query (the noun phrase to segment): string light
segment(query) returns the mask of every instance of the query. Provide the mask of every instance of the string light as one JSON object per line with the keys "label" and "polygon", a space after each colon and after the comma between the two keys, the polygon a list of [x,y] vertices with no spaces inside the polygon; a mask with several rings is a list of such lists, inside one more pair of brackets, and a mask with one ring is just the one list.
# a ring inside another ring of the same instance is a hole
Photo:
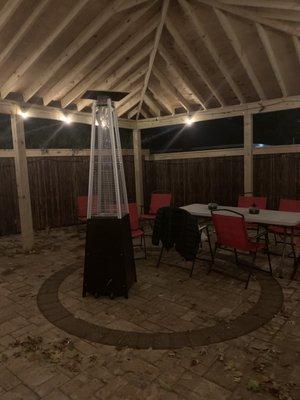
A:
{"label": "string light", "polygon": [[186,125],[191,126],[194,122],[192,118],[187,118],[186,123]]}
{"label": "string light", "polygon": [[27,119],[28,117],[28,112],[21,110],[19,113],[19,114],[23,119]]}
{"label": "string light", "polygon": [[71,124],[72,121],[71,116],[67,115],[63,115],[62,120],[64,122],[67,124]]}

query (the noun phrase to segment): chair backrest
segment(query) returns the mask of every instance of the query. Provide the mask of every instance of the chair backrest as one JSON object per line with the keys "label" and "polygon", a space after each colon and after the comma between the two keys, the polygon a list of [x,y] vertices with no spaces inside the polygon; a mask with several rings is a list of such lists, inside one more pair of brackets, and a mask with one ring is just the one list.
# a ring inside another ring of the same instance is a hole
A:
{"label": "chair backrest", "polygon": [[249,241],[247,232],[246,225],[243,215],[227,210],[212,211],[212,219],[217,237],[217,242],[219,246],[227,246],[238,250],[242,250],[247,251],[249,247]]}
{"label": "chair backrest", "polygon": [[81,196],[77,197],[77,216],[80,218],[86,218],[87,216],[87,212],[88,196]]}
{"label": "chair backrest", "polygon": [[138,212],[138,207],[136,203],[129,203],[128,205],[129,209],[130,225],[132,231],[136,230],[140,228]]}
{"label": "chair backrest", "polygon": [[248,208],[254,205],[254,204],[260,209],[266,209],[267,203],[267,198],[265,197],[248,196],[244,196],[240,195],[238,199],[238,207]]}
{"label": "chair backrest", "polygon": [[171,193],[152,193],[151,196],[151,200],[149,213],[155,215],[160,208],[170,206],[172,197]]}
{"label": "chair backrest", "polygon": [[285,211],[296,212],[300,212],[300,200],[288,199],[280,199],[279,207],[279,211]]}

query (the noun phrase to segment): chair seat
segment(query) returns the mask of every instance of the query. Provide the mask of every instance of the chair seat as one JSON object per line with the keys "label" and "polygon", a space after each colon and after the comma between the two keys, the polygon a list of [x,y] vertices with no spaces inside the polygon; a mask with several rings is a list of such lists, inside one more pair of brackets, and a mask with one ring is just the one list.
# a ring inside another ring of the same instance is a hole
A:
{"label": "chair seat", "polygon": [[151,214],[143,214],[139,217],[142,219],[147,220],[155,220],[156,216],[157,215]]}
{"label": "chair seat", "polygon": [[[269,232],[279,234],[284,234],[285,232],[285,228],[281,226],[272,225],[268,227]],[[298,224],[295,230],[294,228],[294,235],[299,236],[300,234],[300,228]],[[287,234],[291,234],[291,230],[289,229],[287,229]]]}
{"label": "chair seat", "polygon": [[136,229],[138,230],[131,231],[131,234],[132,238],[140,237],[144,235],[144,231],[141,229]]}

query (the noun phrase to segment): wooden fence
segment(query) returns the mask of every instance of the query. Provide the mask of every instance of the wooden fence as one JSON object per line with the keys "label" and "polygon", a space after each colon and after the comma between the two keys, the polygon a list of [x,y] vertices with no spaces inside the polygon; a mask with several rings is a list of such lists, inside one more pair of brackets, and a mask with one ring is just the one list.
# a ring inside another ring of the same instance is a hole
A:
{"label": "wooden fence", "polygon": [[[148,206],[151,192],[157,190],[167,190],[172,192],[175,205],[179,206],[187,203],[216,201],[220,204],[229,205],[235,205],[239,194],[243,192],[243,156],[229,156],[225,157],[201,158],[143,161],[144,191],[145,205]],[[55,227],[71,225],[77,223],[76,198],[80,195],[86,195],[88,178],[88,156],[74,156],[60,157],[28,157],[28,167],[34,226],[36,230],[48,227]],[[295,154],[267,154],[254,156],[254,194],[268,196],[268,207],[277,209],[279,197],[300,198],[300,153]],[[14,162],[12,158],[0,158],[0,234],[18,233],[20,229],[19,223],[18,208]],[[133,155],[124,155],[124,161],[125,173],[129,200],[134,202],[135,196]]]}

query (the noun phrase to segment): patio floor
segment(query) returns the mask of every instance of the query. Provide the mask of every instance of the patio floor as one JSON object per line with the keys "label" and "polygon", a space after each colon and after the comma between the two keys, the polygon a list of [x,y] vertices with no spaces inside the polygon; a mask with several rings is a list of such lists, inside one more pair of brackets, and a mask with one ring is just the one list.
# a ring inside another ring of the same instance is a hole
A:
{"label": "patio floor", "polygon": [[[184,265],[175,253],[168,254],[158,270],[155,266],[159,250],[150,247],[148,259],[136,261],[138,282],[130,289],[129,299],[119,298],[112,300],[107,298],[81,297],[82,283],[82,264],[84,252],[84,227],[75,227],[39,232],[36,236],[36,251],[25,255],[20,249],[18,236],[0,237],[0,399],[7,400],[49,399],[54,400],[79,399],[199,399],[212,400],[279,399],[288,400],[300,398],[300,314],[299,310],[300,292],[299,272],[294,282],[287,279],[291,271],[291,259],[284,271],[285,279],[275,279],[264,273],[257,273],[256,278],[251,280],[248,289],[244,291],[244,282],[233,277],[245,278],[244,271],[239,272],[226,255],[216,261],[216,270],[206,275],[207,263],[203,261],[196,265],[193,277],[189,278],[189,265]],[[258,258],[258,264],[263,267],[266,260],[264,256]],[[279,257],[273,257],[274,264],[278,263]]]}

